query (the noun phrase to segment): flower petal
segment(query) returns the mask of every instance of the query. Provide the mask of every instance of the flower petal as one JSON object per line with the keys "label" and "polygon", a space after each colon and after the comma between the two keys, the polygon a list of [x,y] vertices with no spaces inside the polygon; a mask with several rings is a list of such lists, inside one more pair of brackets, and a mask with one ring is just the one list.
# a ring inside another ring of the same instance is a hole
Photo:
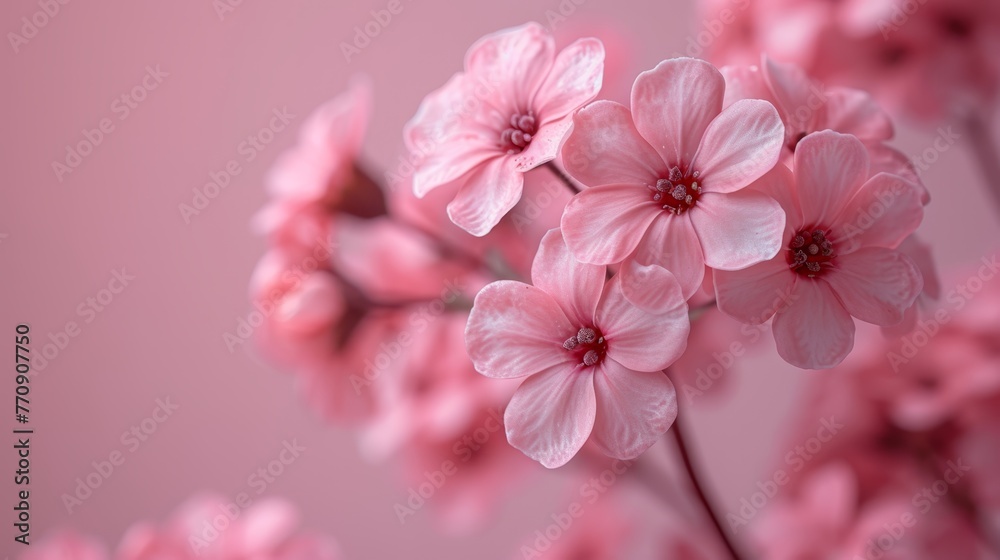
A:
{"label": "flower petal", "polygon": [[826,90],[827,102],[827,124],[829,128],[838,132],[855,135],[864,142],[878,142],[890,140],[894,134],[893,125],[890,118],[867,92],[843,87],[837,87]]}
{"label": "flower petal", "polygon": [[[661,212],[651,225],[630,259],[640,265],[656,265],[667,269],[674,275],[680,285],[684,298],[690,298],[701,286],[705,274],[704,257],[700,242],[689,217],[690,212],[682,215],[669,215]],[[636,269],[630,265],[624,268],[626,274]]]}
{"label": "flower petal", "polygon": [[633,119],[637,129],[644,139],[657,151],[667,166],[691,164],[703,136],[710,123],[721,112],[725,89],[725,80],[717,69],[705,61],[689,58],[677,58],[661,62],[653,69],[640,74],[633,85],[631,100]]}
{"label": "flower petal", "polygon": [[605,360],[594,375],[597,412],[591,440],[604,454],[620,459],[633,459],[650,447],[670,428],[676,418],[678,410],[676,390],[670,380],[663,372],[644,372],[632,371],[613,360]]}
{"label": "flower petal", "polygon": [[533,105],[541,119],[543,124],[564,118],[596,96],[602,87],[605,52],[604,47],[600,40],[593,38],[585,38],[576,41],[561,51],[557,56],[548,76],[536,94]]}
{"label": "flower petal", "polygon": [[826,369],[837,366],[853,349],[855,326],[851,316],[838,299],[830,285],[819,279],[800,279],[796,284],[791,297],[792,303],[775,315],[772,327],[778,353],[785,361],[797,367],[807,369]]}
{"label": "flower petal", "polygon": [[693,163],[694,168],[701,173],[700,183],[705,192],[729,193],[743,188],[761,177],[775,166],[780,156],[784,141],[784,127],[774,107],[768,101],[747,99],[735,102],[712,121],[706,130]]}
{"label": "flower petal", "polygon": [[559,229],[553,229],[546,233],[541,242],[533,263],[531,273],[533,285],[549,294],[562,305],[571,322],[575,321],[578,327],[590,325],[594,318],[598,302],[604,289],[606,278],[606,267],[601,265],[585,264],[577,260],[569,250]]}
{"label": "flower petal", "polygon": [[907,309],[911,307],[923,288],[922,277],[915,264],[901,252],[880,247],[868,247],[850,254],[836,257],[836,265],[825,277],[849,313],[861,320],[882,326],[891,326],[901,322]]}
{"label": "flower petal", "polygon": [[[608,348],[607,356],[630,369],[644,372],[661,371],[678,359],[685,350],[690,329],[687,306],[679,287],[671,277],[665,277],[671,282],[662,288],[673,295],[669,304],[662,304],[658,314],[636,305],[625,297],[622,288],[622,275],[617,275],[609,281],[597,310],[596,322],[607,340]],[[646,290],[657,290],[661,286],[647,286]]]}
{"label": "flower petal", "polygon": [[651,191],[645,187],[618,184],[600,186],[586,189],[569,201],[561,220],[561,228],[567,244],[577,259],[585,263],[610,264],[621,262],[636,248],[650,224],[662,211],[652,200]]}
{"label": "flower petal", "polygon": [[776,101],[758,66],[749,66],[735,65],[719,68],[726,81],[726,89],[724,101],[724,106],[727,107],[738,100],[747,99],[762,99],[774,104]]}
{"label": "flower petal", "polygon": [[696,206],[689,212],[691,221],[700,241],[704,254],[705,264],[712,268],[727,270],[738,270],[773,258],[781,250],[785,226],[785,213],[776,200],[762,193],[749,189],[728,194],[704,193]]}
{"label": "flower petal", "polygon": [[590,435],[593,428],[596,414],[596,404],[593,369],[580,366],[563,365],[550,368],[525,380],[515,392],[505,411],[504,420],[508,440],[510,444],[547,468],[554,468],[564,465],[578,452]]}
{"label": "flower petal", "polygon": [[483,37],[472,46],[466,54],[465,71],[496,87],[489,100],[491,104],[511,110],[527,108],[552,67],[555,55],[554,39],[541,25],[533,22],[516,27],[505,29]]}
{"label": "flower petal", "polygon": [[514,156],[516,170],[523,172],[528,171],[555,159],[558,155],[561,144],[572,126],[572,122],[568,117],[560,121],[552,122],[541,127],[526,148],[520,153]]}
{"label": "flower petal", "polygon": [[432,190],[453,182],[469,174],[481,171],[483,167],[501,159],[501,153],[494,142],[489,142],[482,138],[464,134],[460,139],[441,142],[434,151],[428,154],[417,164],[413,179],[413,189],[416,196],[422,198]]}
{"label": "flower petal", "polygon": [[715,270],[714,275],[717,302],[720,310],[727,315],[746,324],[760,324],[765,322],[778,311],[789,304],[796,282],[796,273],[790,269],[783,254],[778,257],[738,271]]}
{"label": "flower petal", "polygon": [[587,105],[573,116],[573,128],[562,149],[562,160],[568,173],[585,185],[591,186],[619,184],[655,185],[657,179],[666,176],[666,166],[660,156],[640,135],[633,124],[631,115],[627,107],[611,101],[600,100]]}
{"label": "flower petal", "polygon": [[513,281],[498,281],[484,287],[476,296],[466,329],[467,351],[477,371],[489,377],[508,378],[530,375],[558,365],[571,363],[571,355],[563,350],[562,345],[566,338],[577,330],[566,317],[556,301],[548,294],[536,287]]}
{"label": "flower petal", "polygon": [[498,157],[482,165],[468,176],[453,200],[446,208],[451,221],[475,236],[481,237],[489,233],[521,198],[523,186],[523,174],[517,171],[513,159],[508,157]]}
{"label": "flower petal", "polygon": [[808,135],[798,143],[794,156],[794,172],[797,183],[798,194],[805,222],[810,226],[830,226],[832,221],[863,185],[869,174],[869,157],[863,144],[855,137],[827,130]]}
{"label": "flower petal", "polygon": [[762,67],[765,78],[777,101],[776,106],[785,125],[795,133],[816,131],[819,124],[826,121],[826,95],[820,84],[811,79],[802,69],[795,65],[778,63],[767,56],[763,56]]}
{"label": "flower petal", "polygon": [[895,175],[880,173],[869,180],[849,202],[837,220],[830,236],[838,255],[845,255],[864,247],[873,246],[895,248],[919,226],[923,219],[922,191],[919,187]]}

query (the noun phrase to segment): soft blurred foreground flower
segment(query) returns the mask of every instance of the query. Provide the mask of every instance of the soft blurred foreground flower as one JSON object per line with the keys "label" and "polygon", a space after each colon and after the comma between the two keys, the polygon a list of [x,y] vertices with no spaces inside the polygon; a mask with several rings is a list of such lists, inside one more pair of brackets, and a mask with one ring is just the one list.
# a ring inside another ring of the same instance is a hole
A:
{"label": "soft blurred foreground flower", "polygon": [[718,70],[706,62],[684,58],[662,61],[655,69],[642,73],[633,84],[631,110],[611,101],[597,101],[574,115],[574,127],[561,152],[568,172],[587,187],[568,204],[561,223],[566,241],[576,258],[584,262],[605,265],[630,260],[623,273],[629,274],[633,266],[658,265],[672,272],[688,298],[701,286],[706,266],[734,271],[771,258],[779,251],[784,215],[778,203],[764,193],[743,189],[776,165],[784,142],[783,125],[774,107],[762,100],[741,100],[724,109],[725,80]]}
{"label": "soft blurred foreground flower", "polygon": [[443,87],[427,96],[403,133],[410,152],[420,156],[413,180],[413,191],[421,198],[434,189],[450,185],[460,186],[447,209],[453,222],[477,237],[489,233],[521,197],[524,173],[554,159],[564,135],[570,126],[570,114],[597,95],[602,85],[604,49],[597,39],[580,39],[556,54],[554,38],[536,22],[487,35],[471,47],[466,56],[464,72],[457,73]]}
{"label": "soft blurred foreground flower", "polygon": [[253,504],[235,503],[217,496],[195,497],[184,504],[168,522],[161,525],[149,522],[136,522],[126,533],[112,558],[100,544],[71,533],[58,534],[44,541],[38,548],[21,556],[21,560],[162,560],[341,560],[338,544],[331,539],[300,532],[298,512],[287,502],[271,498]]}
{"label": "soft blurred foreground flower", "polygon": [[866,147],[855,137],[827,131],[810,134],[799,142],[794,156],[794,174],[781,165],[757,186],[780,201],[787,215],[782,251],[775,258],[741,271],[715,271],[715,285],[720,310],[747,324],[759,324],[774,316],[772,327],[779,355],[788,362],[800,368],[821,369],[838,365],[853,348],[855,327],[852,317],[885,327],[900,323],[922,289],[922,279],[916,265],[896,248],[922,222],[921,188],[898,176],[882,172],[871,177]]}
{"label": "soft blurred foreground flower", "polygon": [[678,284],[666,270],[653,266],[651,288],[640,308],[625,298],[621,275],[606,280],[607,267],[579,263],[568,250],[559,230],[550,231],[543,239],[532,269],[533,286],[513,281],[494,282],[482,290],[476,298],[466,332],[467,349],[477,370],[486,376],[504,379],[529,376],[518,388],[506,410],[505,423],[509,442],[550,469],[567,463],[589,439],[605,454],[622,459],[635,458],[669,428],[677,414],[676,394],[672,384],[663,371],[683,353],[689,331],[688,310]]}

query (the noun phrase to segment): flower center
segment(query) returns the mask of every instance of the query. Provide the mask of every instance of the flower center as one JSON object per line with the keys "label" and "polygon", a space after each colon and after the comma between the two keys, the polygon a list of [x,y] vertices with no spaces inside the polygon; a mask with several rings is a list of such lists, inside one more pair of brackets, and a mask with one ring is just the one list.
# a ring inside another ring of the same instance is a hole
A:
{"label": "flower center", "polygon": [[835,257],[833,242],[826,238],[827,233],[823,229],[817,228],[805,228],[797,233],[793,238],[789,246],[789,265],[792,270],[806,277],[813,278],[822,274],[832,266],[832,262]]}
{"label": "flower center", "polygon": [[683,173],[678,166],[673,166],[669,171],[667,178],[658,179],[655,185],[651,185],[652,195],[652,200],[661,205],[662,209],[670,213],[679,215],[685,212],[696,204],[703,191],[697,181],[700,175],[700,171],[694,171],[688,174]]}
{"label": "flower center", "polygon": [[500,135],[500,147],[506,154],[516,154],[522,152],[525,147],[529,144],[536,133],[538,128],[536,119],[531,111],[524,114],[516,113],[511,116],[509,122],[509,127],[504,129]]}
{"label": "flower center", "polygon": [[563,348],[571,353],[585,366],[593,366],[600,363],[604,358],[607,352],[607,342],[600,331],[593,327],[582,327],[575,336],[572,336],[563,343]]}

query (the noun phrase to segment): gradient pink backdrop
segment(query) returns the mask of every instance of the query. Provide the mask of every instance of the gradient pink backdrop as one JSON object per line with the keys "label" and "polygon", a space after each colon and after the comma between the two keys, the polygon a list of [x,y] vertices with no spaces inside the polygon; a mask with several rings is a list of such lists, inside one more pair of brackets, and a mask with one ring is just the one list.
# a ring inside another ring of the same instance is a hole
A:
{"label": "gradient pink backdrop", "polygon": [[[231,159],[242,160],[237,145],[268,122],[273,109],[288,107],[296,128],[314,107],[342,90],[353,73],[365,72],[374,79],[376,108],[365,153],[372,164],[394,164],[402,146],[400,130],[422,98],[460,67],[467,46],[485,33],[533,19],[546,23],[546,11],[560,9],[558,0],[487,3],[402,0],[403,9],[349,65],[338,46],[388,4],[384,0],[243,2],[221,20],[210,2],[165,3],[115,0],[96,3],[70,2],[15,54],[9,43],[0,48],[4,79],[0,143],[5,181],[0,211],[0,258],[3,263],[2,326],[12,336],[17,322],[31,323],[35,353],[68,320],[82,321],[75,308],[108,284],[112,270],[124,267],[137,278],[32,381],[32,538],[69,525],[115,544],[132,520],[163,519],[182,500],[199,490],[216,490],[230,497],[246,488],[246,477],[278,455],[282,440],[295,438],[308,449],[265,493],[291,499],[303,510],[305,525],[338,538],[350,560],[398,557],[510,559],[521,539],[543,525],[562,503],[551,485],[560,473],[546,473],[518,491],[484,532],[456,539],[438,537],[428,510],[399,525],[391,506],[407,496],[390,465],[371,466],[360,457],[350,432],[322,424],[302,403],[289,377],[244,351],[230,353],[221,336],[250,311],[245,286],[264,245],[249,230],[250,217],[265,201],[261,176],[296,133],[287,128],[187,225],[177,209]],[[783,440],[776,436],[806,374],[772,359],[769,341],[763,358],[749,358],[725,400],[699,402],[689,409],[699,451],[723,509],[734,509],[767,469]],[[975,261],[994,250],[1000,233],[962,140],[923,175],[934,197],[922,230],[943,269]],[[687,39],[703,29],[690,2],[580,1],[567,26],[609,24],[633,44],[635,72],[684,49]],[[151,414],[157,399],[168,396],[181,407],[71,516],[59,498],[120,445],[121,433]],[[16,554],[11,532],[15,457],[6,437],[0,449],[0,554]],[[116,127],[83,163],[59,183],[50,165],[107,116]],[[123,121],[111,109],[111,101],[140,83],[149,65],[170,73]],[[20,32],[22,20],[40,9],[35,0],[0,4],[1,31]],[[901,126],[897,146],[914,155],[931,145],[934,133]],[[14,427],[12,410],[1,415],[0,426]],[[2,391],[13,393],[13,367]]]}

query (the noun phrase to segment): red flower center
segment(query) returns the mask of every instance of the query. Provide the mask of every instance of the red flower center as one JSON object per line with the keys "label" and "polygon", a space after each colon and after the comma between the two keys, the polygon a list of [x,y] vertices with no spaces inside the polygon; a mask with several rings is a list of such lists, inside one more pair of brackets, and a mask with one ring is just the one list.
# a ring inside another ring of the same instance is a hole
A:
{"label": "red flower center", "polygon": [[563,348],[570,352],[585,366],[593,366],[599,364],[604,358],[607,352],[607,342],[602,333],[594,327],[582,327],[575,336],[568,338],[563,344]]}
{"label": "red flower center", "polygon": [[821,228],[803,228],[793,238],[789,246],[789,266],[796,272],[806,277],[813,278],[821,275],[832,266],[835,255],[833,243],[826,237],[828,233]]}
{"label": "red flower center", "polygon": [[500,146],[501,150],[508,154],[516,154],[522,152],[525,147],[529,144],[536,133],[538,128],[536,119],[531,111],[524,114],[516,113],[511,116],[509,122],[510,126],[502,131],[500,135]]}
{"label": "red flower center", "polygon": [[696,205],[702,190],[697,181],[700,175],[700,171],[694,171],[686,174],[682,172],[678,166],[673,166],[669,171],[668,176],[657,180],[656,184],[650,186],[652,193],[652,200],[661,205],[662,209],[670,213],[679,215]]}

